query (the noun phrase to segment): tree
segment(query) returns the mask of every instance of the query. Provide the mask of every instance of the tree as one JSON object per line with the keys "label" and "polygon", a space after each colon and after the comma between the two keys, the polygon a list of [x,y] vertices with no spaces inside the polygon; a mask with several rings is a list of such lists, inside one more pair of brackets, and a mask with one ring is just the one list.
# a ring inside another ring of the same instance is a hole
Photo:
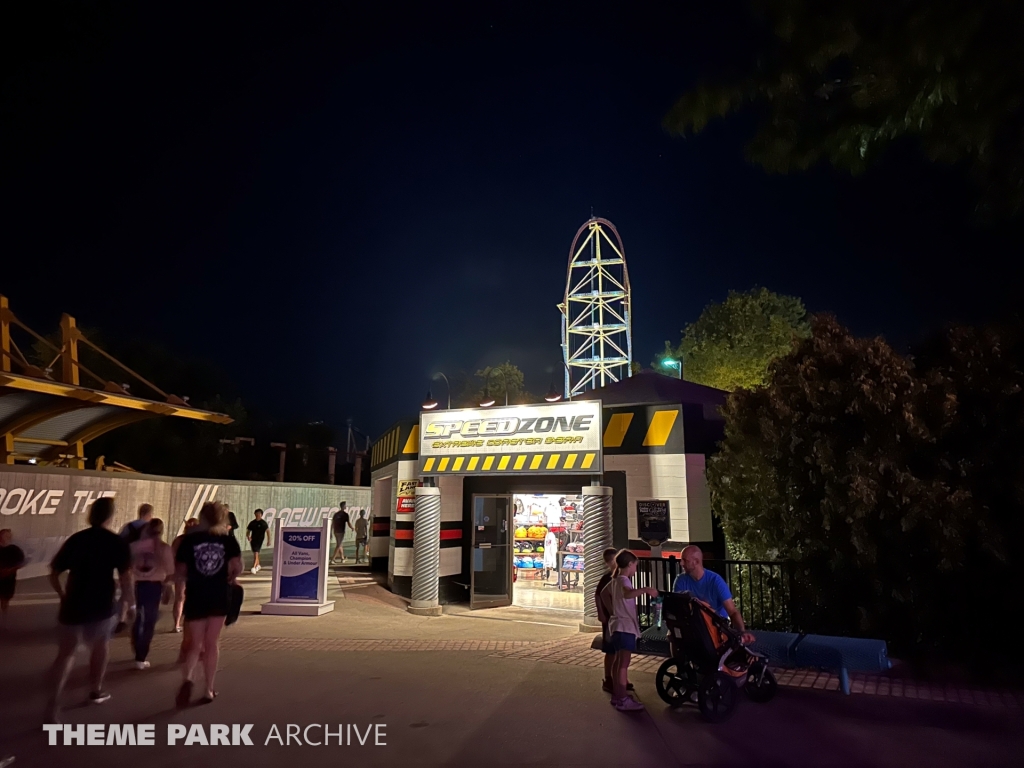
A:
{"label": "tree", "polygon": [[701,131],[714,119],[753,105],[758,118],[757,131],[747,150],[751,159],[771,172],[803,170],[823,160],[857,174],[894,142],[905,137],[915,139],[933,161],[967,164],[981,188],[984,206],[1020,213],[1024,202],[1024,60],[1014,55],[1024,34],[1024,5],[1006,0],[909,0],[900,3],[887,0],[760,0],[753,20],[755,45],[743,70],[716,83],[702,83],[682,96],[664,120],[668,129],[680,136]]}
{"label": "tree", "polygon": [[495,366],[489,366],[476,371],[475,376],[479,380],[479,384],[474,384],[468,377],[456,375],[455,380],[461,382],[461,386],[452,395],[453,405],[460,407],[477,407],[487,395],[495,399],[497,405],[504,405],[507,386],[509,405],[535,403],[539,399],[526,390],[524,384],[524,376],[521,370],[509,361]]}
{"label": "tree", "polygon": [[[668,359],[683,360],[683,375],[686,380],[729,391],[741,388],[751,388],[765,383],[770,363],[777,358],[790,352],[797,341],[810,333],[804,305],[799,298],[777,294],[764,288],[742,292],[731,291],[725,301],[708,305],[697,320],[684,329],[681,344],[674,349],[667,340],[662,360]],[[664,371],[664,366],[656,363],[655,367]]]}
{"label": "tree", "polygon": [[[1019,357],[977,348],[978,332],[958,330],[936,345],[926,366],[899,355],[881,339],[857,340],[831,316],[818,316],[812,320],[812,333],[791,355],[778,359],[764,388],[734,391],[726,403],[726,438],[708,467],[713,503],[734,554],[755,558],[785,558],[795,562],[794,601],[799,623],[815,632],[886,637],[895,653],[915,656],[934,651],[961,658],[968,643],[978,648],[977,625],[964,618],[974,611],[999,615],[1022,603],[1018,594],[1020,545],[1010,541],[1021,530],[1024,468],[1018,447],[1024,435],[1024,391]],[[994,481],[988,462],[1010,477]],[[997,416],[1008,422],[994,429]]]}

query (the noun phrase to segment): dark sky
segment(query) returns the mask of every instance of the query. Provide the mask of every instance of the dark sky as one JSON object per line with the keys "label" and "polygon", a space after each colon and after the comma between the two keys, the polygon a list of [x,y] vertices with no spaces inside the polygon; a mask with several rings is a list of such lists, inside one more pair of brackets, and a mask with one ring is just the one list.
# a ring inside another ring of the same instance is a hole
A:
{"label": "dark sky", "polygon": [[1022,286],[1020,222],[980,228],[971,223],[971,190],[958,171],[928,166],[911,147],[895,151],[858,180],[823,169],[804,175],[770,177],[743,159],[751,122],[741,116],[686,141],[666,135],[660,120],[682,90],[745,56],[745,16],[739,4],[696,10],[679,3],[589,3],[538,12],[518,3],[478,3],[462,11],[427,3],[410,12],[394,4],[280,3],[276,10],[188,10],[174,3],[127,12],[121,3],[30,5],[33,16],[3,18],[3,131],[0,161],[0,288],[22,319],[49,330],[64,310],[111,335],[147,337],[189,356],[215,360],[236,381],[245,401],[277,416],[342,423],[347,416],[375,436],[396,418],[415,412],[434,371],[471,370],[509,358],[525,370],[529,389],[542,394],[559,375],[559,315],[569,244],[591,211],[614,221],[624,239],[633,287],[635,357],[644,365],[712,300],[757,285],[801,296],[812,311],[833,311],[859,334],[881,334],[903,347],[948,320],[981,321],[1011,304]]}

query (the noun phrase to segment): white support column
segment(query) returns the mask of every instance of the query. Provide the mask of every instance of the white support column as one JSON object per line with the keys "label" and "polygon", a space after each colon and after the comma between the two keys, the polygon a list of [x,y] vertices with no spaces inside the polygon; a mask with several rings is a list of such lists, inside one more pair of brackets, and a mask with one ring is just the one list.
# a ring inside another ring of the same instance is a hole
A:
{"label": "white support column", "polygon": [[585,544],[584,567],[584,620],[580,627],[580,631],[600,631],[600,623],[597,616],[595,593],[597,585],[606,570],[602,555],[604,550],[612,546],[612,507],[613,489],[605,486],[587,486],[582,489]]}
{"label": "white support column", "polygon": [[415,502],[413,518],[413,559],[410,613],[418,615],[434,616],[441,615],[442,609],[438,602],[441,501],[440,489],[436,487],[416,487],[415,492]]}

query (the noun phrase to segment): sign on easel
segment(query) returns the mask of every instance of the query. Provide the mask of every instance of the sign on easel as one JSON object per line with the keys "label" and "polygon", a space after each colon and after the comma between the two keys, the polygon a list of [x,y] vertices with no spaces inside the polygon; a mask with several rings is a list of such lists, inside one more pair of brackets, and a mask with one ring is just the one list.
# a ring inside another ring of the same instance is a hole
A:
{"label": "sign on easel", "polygon": [[334,610],[334,601],[327,601],[328,559],[328,550],[330,542],[329,520],[325,519],[321,527],[301,527],[275,526],[275,541],[271,600],[261,606],[261,613],[275,615],[296,615],[317,616]]}
{"label": "sign on easel", "polygon": [[661,557],[661,545],[671,537],[670,523],[669,500],[662,500],[649,499],[636,501],[638,538],[646,542],[651,548],[651,557]]}

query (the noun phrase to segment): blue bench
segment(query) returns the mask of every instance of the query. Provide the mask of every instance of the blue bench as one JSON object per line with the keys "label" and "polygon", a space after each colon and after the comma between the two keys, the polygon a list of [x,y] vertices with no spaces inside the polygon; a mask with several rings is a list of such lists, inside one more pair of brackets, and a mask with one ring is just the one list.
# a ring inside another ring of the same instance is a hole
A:
{"label": "blue bench", "polygon": [[[811,668],[825,670],[839,674],[841,691],[845,694],[850,695],[849,672],[854,671],[877,673],[888,671],[891,667],[885,641],[880,640],[779,632],[753,631],[755,641],[750,648],[766,657],[770,666],[789,668]],[[670,655],[667,626],[652,627],[643,632],[637,643],[637,653],[665,657]]]}
{"label": "blue bench", "polygon": [[838,673],[840,680],[840,688],[844,694],[850,695],[849,672],[854,671],[877,673],[888,671],[891,667],[886,643],[882,640],[853,638],[833,636],[755,631],[755,642],[752,649],[768,657],[770,664],[783,667],[821,669]]}

